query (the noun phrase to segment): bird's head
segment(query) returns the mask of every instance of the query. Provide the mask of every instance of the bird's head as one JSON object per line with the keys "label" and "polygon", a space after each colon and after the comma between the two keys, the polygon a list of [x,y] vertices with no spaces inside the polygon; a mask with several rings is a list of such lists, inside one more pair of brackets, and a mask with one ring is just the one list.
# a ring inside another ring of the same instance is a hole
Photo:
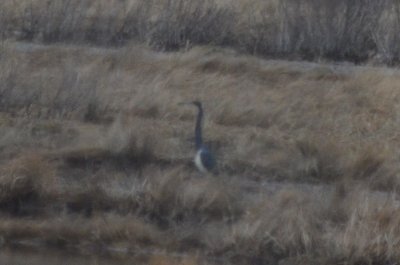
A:
{"label": "bird's head", "polygon": [[196,100],[197,101],[193,101],[190,103],[198,107],[199,108],[203,107],[202,106],[201,102]]}
{"label": "bird's head", "polygon": [[202,108],[202,103],[200,101],[196,100],[195,101],[183,102],[179,103],[179,105],[194,105],[199,108]]}

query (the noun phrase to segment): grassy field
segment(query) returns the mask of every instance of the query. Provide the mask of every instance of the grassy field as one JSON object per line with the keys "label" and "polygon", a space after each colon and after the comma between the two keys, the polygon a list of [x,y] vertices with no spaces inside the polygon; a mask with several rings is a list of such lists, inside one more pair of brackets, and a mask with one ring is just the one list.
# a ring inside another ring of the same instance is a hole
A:
{"label": "grassy field", "polygon": [[306,0],[302,1],[288,0],[243,0],[239,1],[227,0],[206,0],[202,1],[192,0],[14,0],[0,2],[0,39],[13,38],[19,40],[49,43],[89,43],[93,45],[104,45],[122,46],[132,41],[146,44],[160,51],[174,51],[200,45],[213,45],[232,48],[250,54],[273,58],[340,61],[351,61],[357,63],[367,63],[397,65],[400,60],[399,36],[400,30],[400,2],[395,0],[376,1],[362,0],[353,1],[343,0]]}
{"label": "grassy field", "polygon": [[[188,0],[16,0],[0,2],[0,245],[2,250],[15,247],[34,251],[0,252],[0,262],[26,252],[29,260],[43,264],[35,250],[52,249],[55,255],[48,261],[62,259],[57,253],[66,250],[82,254],[100,254],[98,264],[108,264],[108,257],[117,257],[128,265],[133,257],[144,264],[158,265],[243,264],[315,264],[378,265],[397,264],[400,259],[400,137],[398,124],[400,120],[400,70],[383,66],[399,63],[400,2],[394,0],[380,1],[208,0],[204,1]],[[195,109],[178,103],[191,100],[202,100],[205,109],[204,134],[218,161],[219,176],[202,175],[193,166]]]}
{"label": "grassy field", "polygon": [[[206,46],[173,53],[157,52],[135,43],[118,48],[103,48],[81,45],[24,43],[8,40],[1,43],[0,78],[0,235],[3,246],[30,245],[127,256],[149,253],[149,264],[288,264],[395,264],[400,258],[400,216],[398,194],[400,188],[399,129],[400,72],[395,69],[351,66],[346,64],[325,64],[265,60],[240,54],[232,50]],[[193,136],[195,109],[179,106],[180,101],[202,99],[206,112],[204,128],[207,141],[217,155],[220,174],[216,177],[200,175],[191,163],[194,152]]]}

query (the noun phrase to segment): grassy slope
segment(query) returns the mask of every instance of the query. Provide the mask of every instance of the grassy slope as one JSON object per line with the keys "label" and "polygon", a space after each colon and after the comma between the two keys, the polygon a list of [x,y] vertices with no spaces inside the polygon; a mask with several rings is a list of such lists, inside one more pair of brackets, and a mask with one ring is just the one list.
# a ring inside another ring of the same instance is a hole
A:
{"label": "grassy slope", "polygon": [[[206,262],[243,263],[266,262],[287,264],[384,263],[399,259],[400,219],[397,196],[399,187],[398,128],[399,72],[390,69],[261,60],[236,54],[229,50],[201,47],[178,53],[157,53],[138,46],[129,46],[119,49],[106,49],[58,45],[45,46],[7,42],[1,46],[0,75],[1,114],[0,121],[1,138],[0,208],[3,216],[0,222],[0,232],[6,245],[34,239],[44,245],[87,249],[118,249],[128,253],[157,250],[190,255],[182,264],[195,264],[208,257]],[[217,178],[200,176],[191,165],[194,109],[178,106],[177,102],[201,98],[206,108],[205,135],[218,156],[221,175]],[[155,257],[153,264],[163,264],[163,258]],[[197,258],[190,258],[191,253],[199,253]]]}

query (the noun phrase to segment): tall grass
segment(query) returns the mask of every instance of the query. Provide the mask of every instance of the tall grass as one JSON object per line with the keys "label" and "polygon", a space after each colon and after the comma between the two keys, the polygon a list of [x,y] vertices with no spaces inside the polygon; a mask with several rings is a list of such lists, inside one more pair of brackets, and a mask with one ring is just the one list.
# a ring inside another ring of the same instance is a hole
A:
{"label": "tall grass", "polygon": [[34,1],[19,0],[1,3],[0,22],[2,26],[0,32],[3,39],[13,37],[23,40],[33,40],[45,42],[84,42],[102,45],[122,45],[130,41],[145,43],[159,50],[175,50],[190,47],[194,45],[216,45],[235,48],[248,53],[284,58],[299,58],[313,60],[324,58],[332,60],[346,60],[356,62],[365,62],[369,60],[391,64],[397,63],[399,59],[396,37],[400,31],[399,16],[399,2],[392,0],[378,1],[356,0],[348,1],[308,0],[299,2],[291,0],[277,1],[243,1],[239,3],[221,3],[217,0],[198,1],[190,0],[147,1],[141,0],[108,1],[78,0]]}
{"label": "tall grass", "polygon": [[[45,45],[7,41],[1,45],[0,76],[0,215],[0,236],[5,246],[27,244],[132,256],[138,253],[160,254],[149,261],[155,264],[177,264],[166,255],[182,257],[182,264],[394,264],[400,259],[399,169],[399,73],[396,69],[329,65],[264,60],[213,47],[196,47],[186,52],[164,53],[135,45],[112,49],[65,44]],[[217,156],[221,175],[216,177],[199,175],[192,163],[194,149],[192,140],[195,114],[193,109],[179,106],[178,102],[195,99],[205,102],[204,137]]]}

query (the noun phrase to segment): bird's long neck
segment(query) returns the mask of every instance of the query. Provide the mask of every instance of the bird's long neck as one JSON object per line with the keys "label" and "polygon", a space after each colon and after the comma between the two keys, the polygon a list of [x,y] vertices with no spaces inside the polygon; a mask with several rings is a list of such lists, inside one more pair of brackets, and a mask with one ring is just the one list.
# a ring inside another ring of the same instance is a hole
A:
{"label": "bird's long neck", "polygon": [[203,114],[203,110],[201,106],[198,106],[198,112],[195,129],[195,139],[196,149],[202,148],[201,147],[203,143],[202,138],[202,124]]}

